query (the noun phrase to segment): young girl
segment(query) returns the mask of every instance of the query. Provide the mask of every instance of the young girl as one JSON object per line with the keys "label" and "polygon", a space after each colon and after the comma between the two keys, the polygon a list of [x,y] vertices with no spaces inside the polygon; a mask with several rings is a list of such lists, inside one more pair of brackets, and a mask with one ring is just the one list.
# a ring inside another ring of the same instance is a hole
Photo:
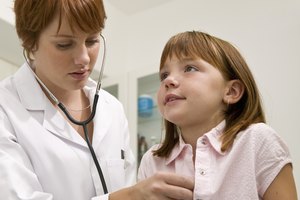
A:
{"label": "young girl", "polygon": [[[187,180],[175,174],[167,173],[157,175],[131,186],[135,179],[135,160],[129,145],[129,134],[127,120],[121,104],[117,99],[102,89],[99,92],[97,111],[94,112],[95,91],[98,85],[88,77],[94,68],[100,49],[102,41],[100,35],[104,27],[106,15],[102,0],[14,0],[14,9],[16,17],[16,30],[22,44],[27,62],[25,62],[15,74],[0,82],[0,200],[116,200],[165,199],[169,197],[177,199],[192,199],[193,181]],[[53,99],[54,95],[77,121],[86,121],[93,112],[95,116],[92,121],[85,126],[71,122]],[[162,191],[155,190],[158,184]]]}
{"label": "young girl", "polygon": [[265,118],[258,89],[250,70],[242,56],[234,46],[223,40],[205,33],[193,31],[178,34],[172,37],[167,43],[162,54],[160,66],[160,73],[161,83],[157,97],[158,107],[165,120],[165,136],[162,144],[152,147],[144,156],[140,164],[138,178],[141,180],[153,175],[158,171],[173,172],[193,178],[195,182],[194,191],[194,199],[233,200],[242,200],[268,199],[277,200],[287,199],[292,200],[297,199],[296,189],[292,172],[291,158],[287,147],[274,130],[265,123]]}

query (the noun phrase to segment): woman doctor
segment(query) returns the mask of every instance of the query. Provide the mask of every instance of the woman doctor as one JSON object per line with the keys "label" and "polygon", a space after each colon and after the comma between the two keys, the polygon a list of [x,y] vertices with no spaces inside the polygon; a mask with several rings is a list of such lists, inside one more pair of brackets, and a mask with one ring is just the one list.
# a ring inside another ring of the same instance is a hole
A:
{"label": "woman doctor", "polygon": [[[106,14],[101,0],[15,0],[14,9],[16,16],[16,30],[24,48],[24,54],[27,60],[14,75],[3,80],[0,85],[0,199],[11,200],[58,200],[119,199],[192,199],[193,182],[184,177],[180,177],[173,174],[158,174],[133,186],[135,170],[135,161],[129,146],[129,137],[127,121],[121,104],[112,96],[101,89],[99,93],[98,105],[94,119],[84,127],[72,123],[61,110],[53,99],[52,94],[64,106],[75,120],[83,121],[91,115],[96,85],[89,77],[94,67],[100,48],[101,38],[100,34],[104,26]],[[101,164],[100,173],[92,157],[87,141],[91,142],[95,155],[95,160]],[[102,182],[99,174],[103,174],[104,183]],[[85,130],[88,134],[85,138]]]}

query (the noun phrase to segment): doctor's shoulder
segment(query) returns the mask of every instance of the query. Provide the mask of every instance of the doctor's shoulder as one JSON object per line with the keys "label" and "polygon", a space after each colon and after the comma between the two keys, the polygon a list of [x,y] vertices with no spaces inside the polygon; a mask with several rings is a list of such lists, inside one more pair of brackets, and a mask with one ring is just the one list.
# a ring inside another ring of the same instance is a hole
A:
{"label": "doctor's shoulder", "polygon": [[[10,122],[10,117],[8,116],[15,116],[20,115],[20,111],[22,110],[18,109],[21,107],[20,102],[11,92],[2,86],[0,86],[0,124],[1,128],[6,128],[4,127],[9,126],[11,130],[13,128]],[[0,132],[1,136],[0,137],[2,137],[3,131],[2,129]]]}
{"label": "doctor's shoulder", "polygon": [[0,85],[0,103],[1,107],[8,104],[9,102],[9,104],[13,103],[10,101],[15,101],[16,97],[12,94],[11,90],[8,90],[8,88],[6,88],[2,85]]}
{"label": "doctor's shoulder", "polygon": [[101,88],[100,91],[99,96],[99,100],[101,100],[101,99],[105,101],[105,103],[110,104],[108,105],[113,105],[115,107],[121,108],[123,111],[123,104],[116,98],[118,97],[116,97],[104,89]]}
{"label": "doctor's shoulder", "polygon": [[15,86],[14,79],[14,75],[11,75],[7,77],[0,81],[0,87],[1,89],[0,96],[5,96],[5,98],[12,98],[14,95],[14,97],[18,96],[17,94],[17,90]]}

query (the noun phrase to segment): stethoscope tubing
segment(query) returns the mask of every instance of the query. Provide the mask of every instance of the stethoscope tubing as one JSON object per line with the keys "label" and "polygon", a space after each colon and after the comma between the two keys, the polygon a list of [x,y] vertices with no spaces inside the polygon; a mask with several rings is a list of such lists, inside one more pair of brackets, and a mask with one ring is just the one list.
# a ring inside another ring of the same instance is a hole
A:
{"label": "stethoscope tubing", "polygon": [[87,125],[93,120],[96,112],[99,95],[96,93],[94,97],[93,105],[92,109],[92,113],[90,114],[89,118],[83,121],[79,121],[73,118],[67,110],[65,106],[60,102],[59,101],[58,107],[63,111],[66,116],[71,122],[75,124],[83,127],[85,137],[86,141],[87,144],[93,159],[95,165],[99,175],[102,185],[104,193],[105,195],[106,193],[107,195],[108,191],[106,183],[101,167],[99,163],[96,155],[89,138],[88,133]]}

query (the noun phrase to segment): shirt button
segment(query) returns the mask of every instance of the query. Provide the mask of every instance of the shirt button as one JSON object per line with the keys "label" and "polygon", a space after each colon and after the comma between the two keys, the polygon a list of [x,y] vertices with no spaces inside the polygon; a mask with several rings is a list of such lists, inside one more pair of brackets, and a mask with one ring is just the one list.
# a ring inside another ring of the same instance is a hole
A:
{"label": "shirt button", "polygon": [[200,169],[200,173],[202,176],[206,175],[206,173],[204,169]]}
{"label": "shirt button", "polygon": [[201,140],[201,144],[206,145],[207,143],[207,139],[206,138],[202,138]]}

